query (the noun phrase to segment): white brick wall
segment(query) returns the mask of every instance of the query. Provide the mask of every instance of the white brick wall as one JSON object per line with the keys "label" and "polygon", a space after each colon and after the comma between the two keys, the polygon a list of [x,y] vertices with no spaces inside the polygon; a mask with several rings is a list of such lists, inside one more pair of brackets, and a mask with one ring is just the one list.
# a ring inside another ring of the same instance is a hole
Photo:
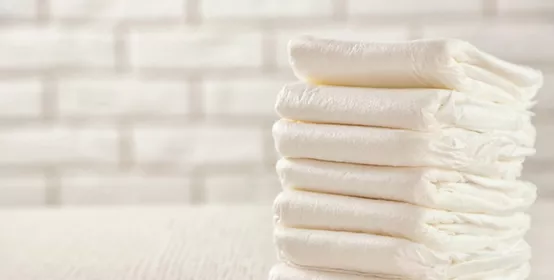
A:
{"label": "white brick wall", "polygon": [[260,32],[249,30],[224,30],[196,28],[178,28],[166,28],[155,30],[133,30],[130,36],[130,48],[131,64],[136,67],[145,68],[149,67],[160,68],[218,68],[241,67],[253,67],[260,66],[262,58],[261,52],[262,38]]}
{"label": "white brick wall", "polygon": [[12,18],[30,18],[34,17],[37,13],[37,0],[4,0],[0,2],[0,17],[11,19]]}
{"label": "white brick wall", "polygon": [[0,81],[0,118],[12,118],[39,117],[41,113],[41,100],[42,84],[36,79],[25,79],[21,80],[15,80],[11,81],[7,80]]}
{"label": "white brick wall", "polygon": [[451,37],[460,38],[471,42],[483,50],[494,54],[504,59],[517,62],[526,63],[554,62],[554,53],[553,49],[554,41],[554,35],[548,36],[548,34],[554,34],[554,22],[532,21],[526,20],[508,21],[503,20],[499,21],[484,21],[471,23],[463,22],[448,24],[426,25],[423,30],[424,37]]}
{"label": "white brick wall", "polygon": [[528,0],[524,1],[516,0],[497,0],[498,10],[501,15],[508,14],[506,15],[517,13],[550,12],[554,11],[554,2],[546,0]]}
{"label": "white brick wall", "polygon": [[73,78],[60,80],[58,84],[58,95],[60,115],[63,117],[68,116],[155,116],[163,116],[167,115],[180,116],[186,115],[189,110],[188,98],[189,99],[188,84],[184,81],[162,79],[140,79],[133,77],[91,78]]}
{"label": "white brick wall", "polygon": [[154,204],[177,203],[177,204],[188,203],[190,199],[190,180],[182,174],[145,174],[141,172],[131,172],[119,173],[80,171],[74,171],[72,172],[66,172],[61,175],[61,203],[66,204],[86,205],[93,204]]}
{"label": "white brick wall", "polygon": [[133,135],[134,139],[136,160],[138,164],[153,165],[167,165],[188,166],[212,164],[232,164],[236,162],[261,162],[261,155],[263,151],[261,133],[256,130],[246,127],[237,127],[222,125],[201,125],[178,127],[163,127],[156,125],[152,126],[143,126],[135,128]]}
{"label": "white brick wall", "polygon": [[14,206],[14,205],[37,206],[44,205],[46,196],[46,182],[43,175],[31,174],[20,174],[16,175],[6,174],[0,174],[0,205]]}
{"label": "white brick wall", "polygon": [[293,0],[237,0],[233,1],[221,0],[203,0],[201,3],[201,12],[202,16],[208,19],[215,18],[265,18],[288,17],[306,17],[332,15],[333,11],[333,7],[332,0],[305,0],[301,1]]}
{"label": "white brick wall", "polygon": [[440,36],[457,37],[468,40],[492,54],[517,62],[525,63],[545,71],[545,88],[539,95],[536,120],[538,127],[537,156],[528,161],[525,177],[540,183],[542,194],[554,196],[551,171],[554,167],[554,149],[550,148],[554,135],[552,121],[554,115],[554,1],[540,0],[392,1],[376,0],[114,0],[4,0],[0,2],[0,205],[87,204],[230,203],[268,203],[279,189],[276,175],[271,171],[277,157],[271,137],[271,123],[276,117],[273,106],[275,97],[283,83],[294,79],[288,65],[286,46],[291,37],[305,34],[352,39],[391,41]]}
{"label": "white brick wall", "polygon": [[206,203],[263,203],[267,204],[272,202],[272,201],[281,189],[279,182],[273,170],[264,172],[254,172],[235,174],[222,174],[210,176],[205,182],[206,198]]}
{"label": "white brick wall", "polygon": [[23,69],[45,69],[64,67],[114,67],[114,44],[112,34],[104,30],[99,30],[68,27],[45,27],[15,26],[0,27],[0,69],[12,69],[16,70]]}
{"label": "white brick wall", "polygon": [[348,12],[354,15],[377,15],[381,16],[390,15],[412,15],[425,14],[460,13],[466,13],[478,15],[482,12],[483,1],[479,0],[454,1],[432,0],[421,1],[401,0],[391,1],[383,0],[350,0],[348,6]]}
{"label": "white brick wall", "polygon": [[103,128],[76,126],[73,127],[56,125],[52,126],[48,125],[28,125],[30,126],[0,127],[0,165],[8,166],[13,165],[63,165],[79,163],[92,164],[112,164],[117,162],[118,158],[118,139],[116,130],[108,128]]}
{"label": "white brick wall", "polygon": [[274,103],[275,95],[288,80],[274,77],[261,78],[257,78],[226,79],[208,79],[203,81],[204,93],[204,111],[208,116],[219,115],[244,116],[262,116],[275,117]]}
{"label": "white brick wall", "polygon": [[50,12],[53,17],[58,18],[69,18],[106,19],[150,19],[154,20],[166,17],[171,18],[178,18],[184,14],[186,1],[180,0],[158,0],[154,1],[148,0],[73,0],[69,1],[63,0],[50,0]]}

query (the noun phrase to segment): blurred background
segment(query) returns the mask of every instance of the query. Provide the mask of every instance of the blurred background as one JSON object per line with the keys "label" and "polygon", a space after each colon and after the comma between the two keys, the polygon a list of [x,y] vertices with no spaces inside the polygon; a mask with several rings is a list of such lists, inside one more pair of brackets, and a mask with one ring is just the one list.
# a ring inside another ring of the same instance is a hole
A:
{"label": "blurred background", "polygon": [[538,127],[538,155],[526,162],[525,178],[538,183],[543,200],[554,195],[554,122],[554,0],[471,0],[461,1],[427,0],[421,1],[395,0],[72,0],[0,0],[0,207],[25,206],[148,204],[269,203],[280,189],[273,168],[276,158],[270,132],[272,124],[277,118],[273,110],[274,98],[284,82],[295,80],[287,65],[286,45],[289,38],[302,34],[333,36],[356,33],[360,39],[393,41],[430,37],[458,37],[504,59],[542,69],[545,75],[545,88],[540,92],[535,122]]}

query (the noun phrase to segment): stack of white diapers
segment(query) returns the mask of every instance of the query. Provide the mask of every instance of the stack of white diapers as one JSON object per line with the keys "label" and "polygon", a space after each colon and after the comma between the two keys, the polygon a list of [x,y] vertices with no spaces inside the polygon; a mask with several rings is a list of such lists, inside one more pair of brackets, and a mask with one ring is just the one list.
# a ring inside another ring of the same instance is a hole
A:
{"label": "stack of white diapers", "polygon": [[277,171],[284,189],[274,202],[275,231],[274,238],[281,263],[270,271],[270,279],[275,280],[467,279],[521,280],[529,275],[530,248],[523,238],[530,225],[530,218],[524,212],[536,199],[536,187],[531,183],[518,180],[524,159],[534,153],[535,132],[529,109],[543,80],[539,71],[506,62],[480,51],[468,43],[457,40],[421,40],[398,43],[349,42],[303,37],[289,42],[290,63],[300,82],[286,85],[279,94],[276,107],[282,119],[272,127],[276,148],[283,157],[277,164]]}

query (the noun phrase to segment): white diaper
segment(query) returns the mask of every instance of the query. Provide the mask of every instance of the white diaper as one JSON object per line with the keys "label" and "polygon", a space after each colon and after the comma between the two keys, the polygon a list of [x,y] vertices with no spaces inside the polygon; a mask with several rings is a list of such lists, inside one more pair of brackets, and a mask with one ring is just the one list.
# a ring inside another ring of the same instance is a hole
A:
{"label": "white diaper", "polygon": [[512,106],[495,104],[489,101],[484,101],[470,95],[452,90],[432,89],[392,89],[322,86],[301,83],[285,85],[277,97],[276,110],[283,118],[293,120],[320,123],[331,123],[395,128],[424,131],[437,130],[446,127],[455,127],[478,131],[493,130],[505,130],[511,134],[519,134],[526,143],[533,144],[535,139],[535,130],[531,122],[532,113],[526,110],[517,109]]}
{"label": "white diaper", "polygon": [[535,149],[526,145],[517,137],[492,132],[480,133],[454,128],[446,129],[436,132],[422,132],[394,129],[337,125],[303,123],[284,120],[279,120],[273,127],[273,134],[277,150],[285,157],[300,158],[308,158],[332,161],[376,165],[423,167],[437,167],[457,170],[482,175],[513,179],[520,175],[524,158],[534,154]]}
{"label": "white diaper", "polygon": [[356,274],[367,275],[391,275],[388,277],[428,280],[440,280],[460,277],[483,272],[502,269],[507,269],[523,265],[529,261],[531,254],[529,245],[523,240],[508,244],[500,244],[495,248],[480,250],[469,253],[437,251],[423,245],[405,239],[361,233],[300,229],[276,227],[274,236],[280,259],[287,264],[305,268],[341,272],[349,271]]}
{"label": "white diaper", "polygon": [[537,189],[535,185],[529,182],[493,179],[450,170],[422,167],[415,168],[409,167],[398,167],[376,166],[330,162],[307,159],[290,159],[282,158],[277,164],[277,172],[284,189],[300,189],[310,191],[388,200],[406,202],[431,208],[462,212],[485,213],[493,213],[500,214],[525,210],[535,201]]}
{"label": "white diaper", "polygon": [[434,88],[451,89],[474,95],[480,98],[502,103],[509,103],[528,108],[537,91],[542,86],[542,75],[539,71],[507,62],[480,51],[467,42],[453,39],[427,39],[404,42],[381,43],[377,42],[350,42],[315,38],[306,36],[289,41],[290,63],[297,77],[312,84],[388,88]]}
{"label": "white diaper", "polygon": [[[269,276],[269,280],[414,280],[414,278],[395,277],[386,275],[380,276],[366,276],[325,271],[321,271],[308,269],[303,269],[283,264],[277,264],[271,270]],[[503,269],[496,269],[489,272],[475,274],[447,279],[450,280],[520,280],[527,279],[530,273],[530,266],[528,262],[524,264],[513,268]]]}
{"label": "white diaper", "polygon": [[403,238],[423,244],[433,249],[443,251],[470,252],[495,246],[500,242],[506,243],[521,239],[530,227],[530,217],[522,212],[500,216],[454,212],[432,209],[401,202],[396,202],[318,193],[291,190],[282,192],[276,199],[274,203],[274,216],[276,225],[285,227],[355,232],[359,232]]}

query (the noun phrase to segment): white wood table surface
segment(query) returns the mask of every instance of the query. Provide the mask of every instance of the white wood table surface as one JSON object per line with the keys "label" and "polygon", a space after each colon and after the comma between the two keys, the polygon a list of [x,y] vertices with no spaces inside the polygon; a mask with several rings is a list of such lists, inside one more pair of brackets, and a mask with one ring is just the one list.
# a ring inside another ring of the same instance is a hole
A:
{"label": "white wood table surface", "polygon": [[[272,241],[272,214],[269,206],[215,206],[195,207],[178,206],[172,207],[83,208],[0,210],[0,279],[5,280],[179,280],[229,280],[266,279],[269,268],[276,262]],[[528,236],[534,251],[532,280],[554,280],[554,222],[549,213],[554,213],[554,203],[540,202],[532,210],[534,226]]]}

